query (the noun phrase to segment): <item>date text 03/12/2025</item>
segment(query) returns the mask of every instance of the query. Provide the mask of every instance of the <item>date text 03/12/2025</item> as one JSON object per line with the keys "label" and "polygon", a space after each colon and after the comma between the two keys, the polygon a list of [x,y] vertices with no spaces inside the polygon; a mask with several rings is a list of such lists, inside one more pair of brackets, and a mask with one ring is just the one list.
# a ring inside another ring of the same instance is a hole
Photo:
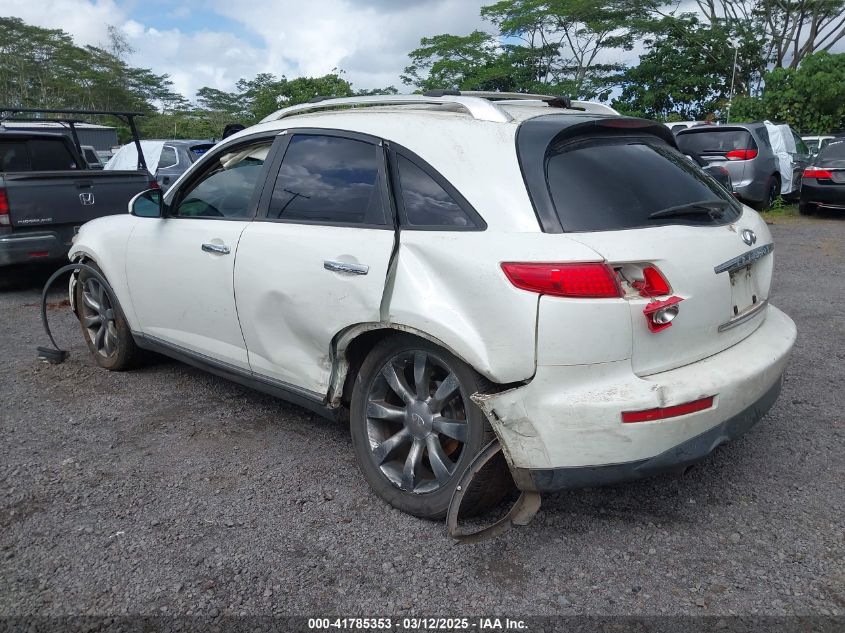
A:
{"label": "date text 03/12/2025", "polygon": [[316,631],[347,630],[361,630],[384,631],[400,630],[415,631],[462,631],[469,630],[492,631],[528,631],[527,625],[523,620],[497,617],[461,618],[405,617],[398,619],[391,618],[343,617],[330,618],[308,618],[308,629]]}

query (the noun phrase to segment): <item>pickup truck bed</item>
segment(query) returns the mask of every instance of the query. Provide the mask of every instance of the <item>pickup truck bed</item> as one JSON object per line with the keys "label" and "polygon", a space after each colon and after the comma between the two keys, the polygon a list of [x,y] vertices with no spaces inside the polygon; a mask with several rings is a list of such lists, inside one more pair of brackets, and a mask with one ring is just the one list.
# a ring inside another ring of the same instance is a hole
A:
{"label": "pickup truck bed", "polygon": [[74,234],[83,223],[98,217],[126,212],[128,202],[136,194],[153,186],[151,175],[145,171],[111,171],[79,169],[84,164],[67,138],[56,134],[0,132],[0,266],[24,262],[62,259],[66,257]]}

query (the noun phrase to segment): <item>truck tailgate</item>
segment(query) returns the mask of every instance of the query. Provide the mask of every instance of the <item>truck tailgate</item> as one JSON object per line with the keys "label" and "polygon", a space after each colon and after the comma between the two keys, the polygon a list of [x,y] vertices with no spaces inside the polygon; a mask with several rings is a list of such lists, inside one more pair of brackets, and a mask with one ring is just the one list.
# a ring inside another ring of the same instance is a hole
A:
{"label": "truck tailgate", "polygon": [[45,225],[81,224],[95,218],[107,215],[125,213],[130,199],[137,193],[149,188],[151,178],[147,172],[129,171],[72,170],[67,171],[4,173],[3,178],[9,203],[11,226],[16,227],[29,227]]}

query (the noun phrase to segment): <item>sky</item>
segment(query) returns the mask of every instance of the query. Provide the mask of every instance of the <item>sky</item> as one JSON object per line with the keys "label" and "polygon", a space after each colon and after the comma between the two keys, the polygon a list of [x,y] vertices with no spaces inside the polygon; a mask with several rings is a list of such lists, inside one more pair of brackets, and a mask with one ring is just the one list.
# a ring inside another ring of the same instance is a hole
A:
{"label": "sky", "polygon": [[60,28],[70,33],[78,44],[105,45],[108,25],[120,27],[134,50],[127,62],[170,76],[176,90],[192,100],[197,89],[206,86],[231,91],[239,78],[250,78],[265,71],[280,76],[319,76],[340,68],[357,89],[395,86],[402,92],[409,89],[398,79],[408,61],[407,53],[417,47],[421,37],[442,33],[465,34],[476,28],[490,28],[479,18],[479,8],[489,0],[165,0],[0,0],[0,15],[20,17],[27,23],[49,28]]}

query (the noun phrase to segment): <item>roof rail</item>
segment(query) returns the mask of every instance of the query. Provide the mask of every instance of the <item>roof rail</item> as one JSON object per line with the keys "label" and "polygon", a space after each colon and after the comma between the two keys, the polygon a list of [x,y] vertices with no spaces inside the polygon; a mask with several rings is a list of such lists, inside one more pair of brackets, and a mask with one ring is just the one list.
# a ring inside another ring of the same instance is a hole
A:
{"label": "roof rail", "polygon": [[477,120],[504,123],[511,121],[512,117],[504,110],[494,103],[486,99],[475,96],[458,96],[445,94],[437,97],[421,95],[394,95],[350,97],[327,99],[305,103],[283,108],[263,118],[261,122],[269,122],[296,115],[320,110],[349,107],[396,105],[441,105],[461,108]]}
{"label": "roof rail", "polygon": [[561,96],[526,93],[479,91],[462,91],[461,95],[484,98],[495,102],[514,101],[540,101],[569,109],[581,110],[592,113],[617,115],[620,113],[609,106],[595,102],[575,100],[571,100],[566,96]]}

